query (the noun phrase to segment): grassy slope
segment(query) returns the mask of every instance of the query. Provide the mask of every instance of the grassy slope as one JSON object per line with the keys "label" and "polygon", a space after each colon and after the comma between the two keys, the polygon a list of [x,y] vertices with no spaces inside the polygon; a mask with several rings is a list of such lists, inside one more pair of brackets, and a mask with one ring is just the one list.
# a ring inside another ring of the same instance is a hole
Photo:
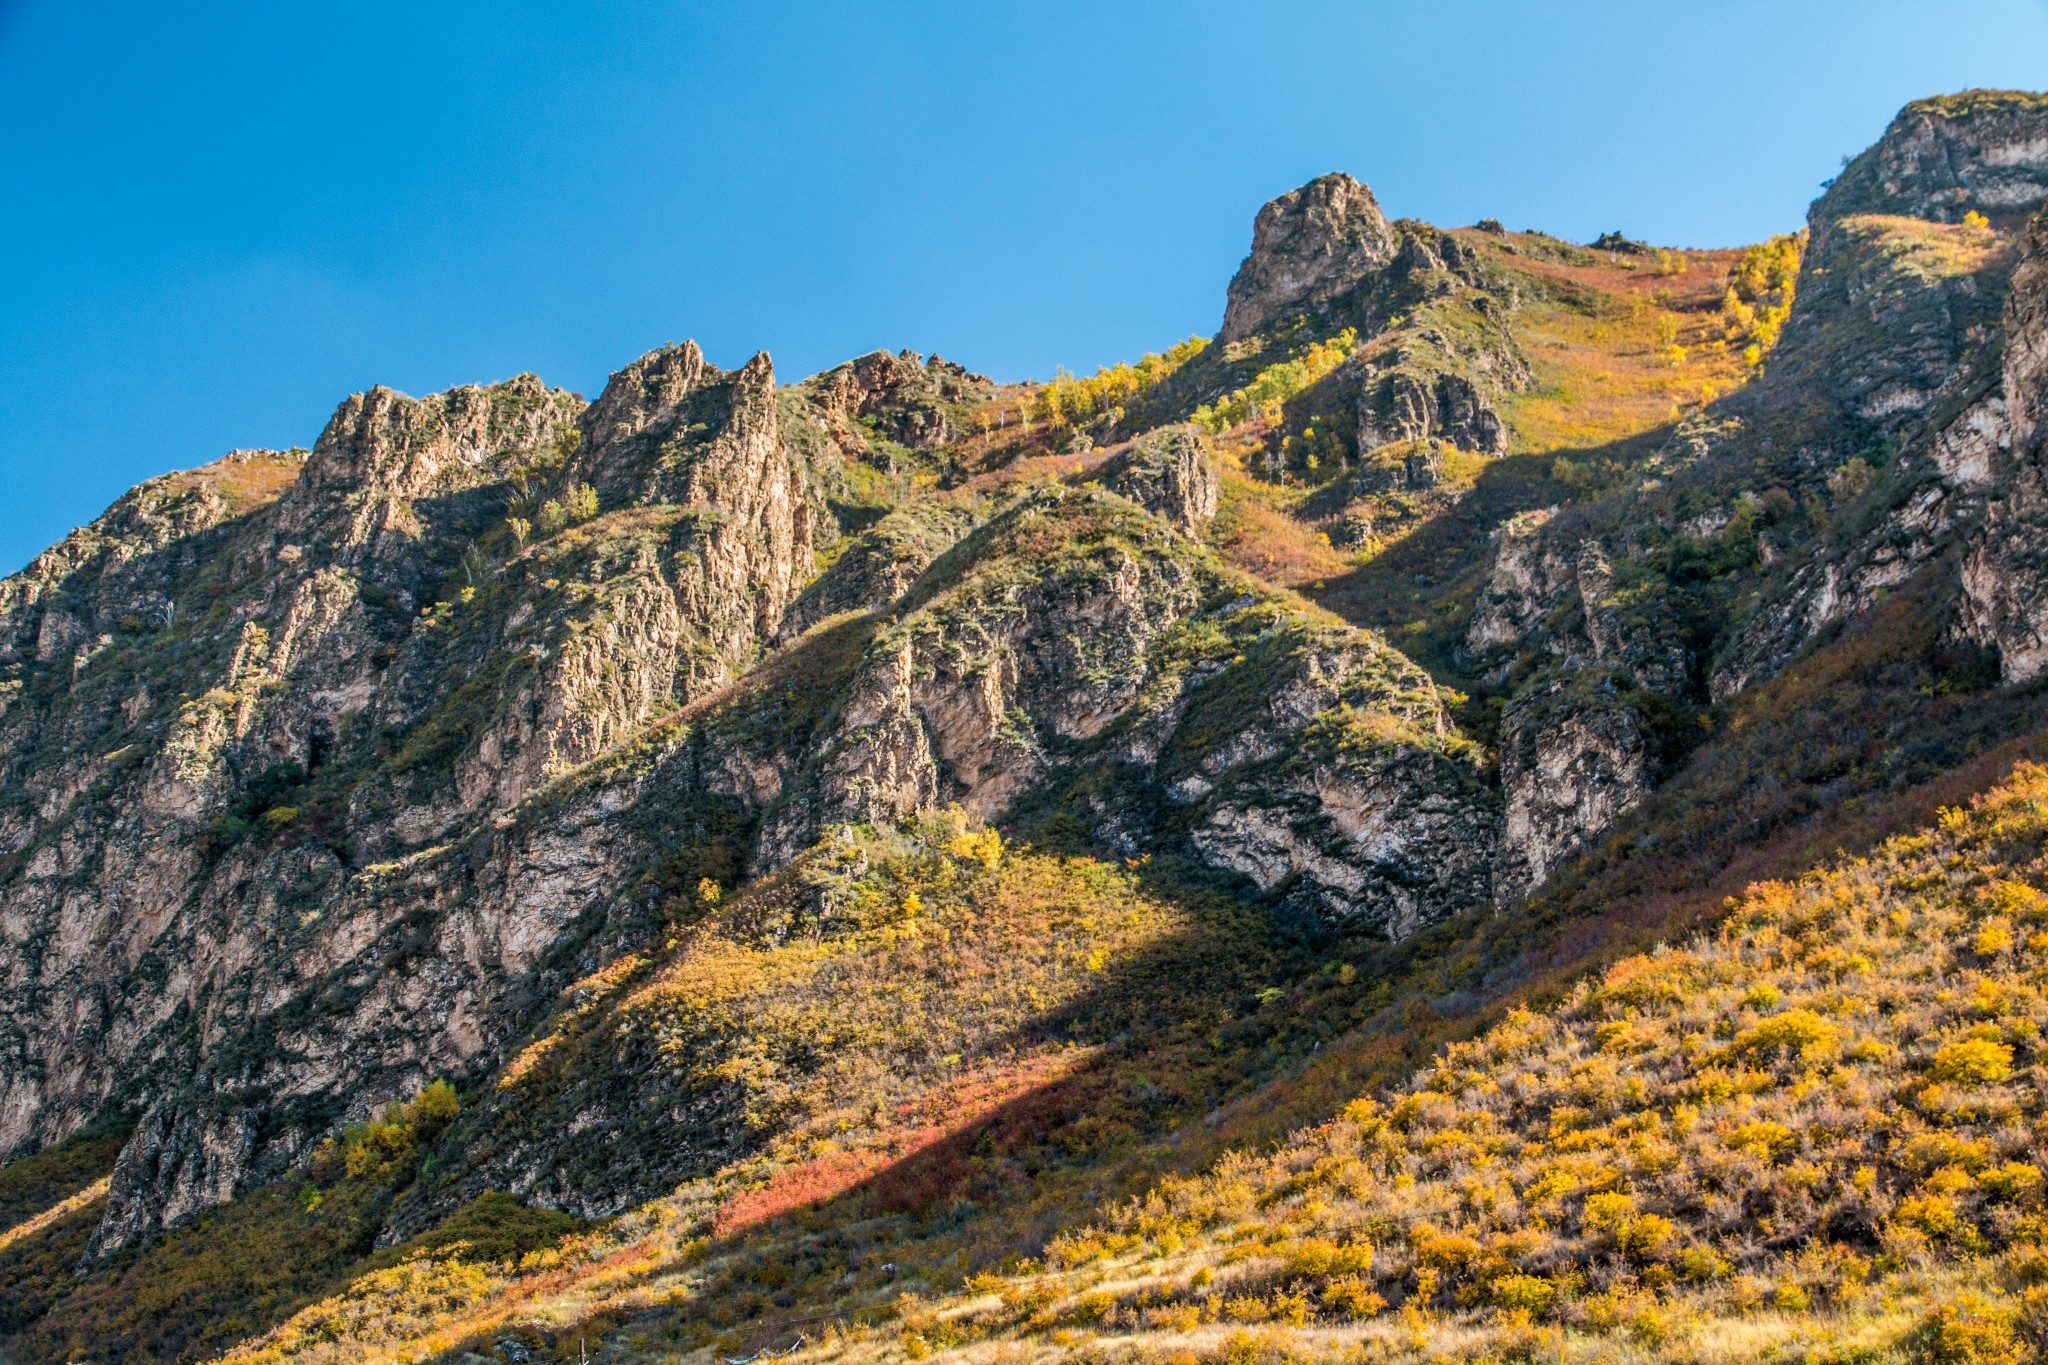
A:
{"label": "grassy slope", "polygon": [[[2048,1225],[2039,1152],[2047,1117],[2041,1047],[2048,1006],[2048,769],[2025,764],[2005,784],[1926,829],[1796,881],[1753,886],[1718,929],[1681,947],[1622,960],[1545,1013],[1520,1010],[1380,1101],[1363,1098],[1269,1154],[1240,1156],[1193,1180],[1168,1181],[1050,1247],[1047,1272],[976,1281],[965,1296],[905,1315],[899,1341],[913,1348],[1030,1332],[1067,1344],[1098,1335],[1136,1346],[1130,1358],[1300,1359],[1583,1358],[1628,1343],[1691,1360],[1751,1360],[1764,1345],[1795,1346],[1808,1358],[1875,1359],[1896,1348],[1939,1360],[2018,1360],[2048,1345]],[[1230,1325],[1273,1324],[1254,1338]]]}
{"label": "grassy slope", "polygon": [[[1559,474],[1560,457],[1579,466],[1635,468],[1665,441],[1684,410],[1737,387],[1747,379],[1739,360],[1711,342],[1718,331],[1718,309],[1736,251],[1688,255],[1682,274],[1661,274],[1648,258],[1584,251],[1560,259],[1532,253],[1502,257],[1503,266],[1526,280],[1530,300],[1514,318],[1514,331],[1535,375],[1532,389],[1509,397],[1503,410],[1514,438],[1507,458],[1467,466],[1467,496],[1406,528],[1350,574],[1330,582],[1319,600],[1349,618],[1387,631],[1441,669],[1491,555],[1490,532],[1521,511],[1573,502],[1580,491]],[[1661,352],[1667,336],[1688,348],[1688,359],[1676,364]]]}

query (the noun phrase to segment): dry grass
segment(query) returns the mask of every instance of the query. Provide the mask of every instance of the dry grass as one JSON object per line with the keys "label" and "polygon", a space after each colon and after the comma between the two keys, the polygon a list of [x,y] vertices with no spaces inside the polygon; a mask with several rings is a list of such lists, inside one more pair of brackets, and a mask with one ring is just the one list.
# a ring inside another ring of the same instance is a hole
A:
{"label": "dry grass", "polygon": [[[1652,258],[1592,251],[1593,265],[1574,265],[1534,256],[1506,257],[1502,265],[1536,277],[1553,296],[1529,304],[1514,320],[1514,331],[1536,374],[1534,389],[1508,398],[1505,411],[1519,451],[1546,452],[1599,447],[1637,435],[1674,419],[1681,411],[1733,391],[1750,377],[1739,353],[1724,344],[1720,307],[1739,248],[1685,253],[1682,273],[1661,274]],[[1497,239],[1472,232],[1465,240],[1498,251]],[[1685,348],[1683,360],[1670,354],[1670,346]]]}
{"label": "dry grass", "polygon": [[1242,447],[1258,438],[1239,433],[1218,444],[1222,491],[1218,513],[1205,539],[1225,562],[1266,582],[1289,589],[1317,585],[1348,570],[1352,560],[1333,546],[1329,532],[1298,514],[1310,490],[1283,487],[1251,476],[1244,467]]}
{"label": "dry grass", "polygon": [[0,1252],[40,1234],[59,1221],[102,1201],[110,1188],[111,1176],[106,1176],[61,1200],[52,1206],[12,1227],[0,1231]]}
{"label": "dry grass", "polygon": [[[1622,960],[1551,1012],[1519,1011],[1392,1094],[1355,1101],[1336,1122],[1298,1134],[1274,1154],[1237,1153],[1196,1179],[1166,1180],[1098,1225],[1055,1240],[1047,1266],[972,1288],[996,1303],[914,1308],[904,1331],[926,1345],[1010,1336],[1174,1338],[1135,1358],[1167,1359],[1206,1324],[1392,1322],[1344,1345],[1358,1359],[1491,1359],[1515,1340],[1540,1338],[1550,1358],[1581,1358],[1628,1343],[1694,1360],[1739,1360],[1801,1338],[1831,1350],[1892,1347],[1966,1283],[1981,1293],[1982,1341],[2048,1346],[2048,1223],[2038,1151],[2048,1127],[2043,1029],[2048,1012],[2048,769],[2024,764],[2007,784],[1921,832],[1798,881],[1754,887],[1720,930],[1685,947]],[[1322,1358],[1338,1341],[1295,1336],[1259,1349]],[[1198,1358],[1235,1359],[1245,1344],[1214,1334]],[[1942,1359],[2006,1360],[1994,1349]]]}

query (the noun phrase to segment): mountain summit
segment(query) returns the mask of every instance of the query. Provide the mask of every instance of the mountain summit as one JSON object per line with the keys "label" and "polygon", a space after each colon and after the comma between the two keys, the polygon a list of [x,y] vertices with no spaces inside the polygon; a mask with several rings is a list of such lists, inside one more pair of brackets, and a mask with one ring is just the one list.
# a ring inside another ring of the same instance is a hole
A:
{"label": "mountain summit", "polygon": [[1392,260],[1396,239],[1369,188],[1347,175],[1332,173],[1268,203],[1256,217],[1252,250],[1230,283],[1220,341],[1226,344],[1244,339],[1299,305],[1314,302],[1350,287],[1359,278]]}

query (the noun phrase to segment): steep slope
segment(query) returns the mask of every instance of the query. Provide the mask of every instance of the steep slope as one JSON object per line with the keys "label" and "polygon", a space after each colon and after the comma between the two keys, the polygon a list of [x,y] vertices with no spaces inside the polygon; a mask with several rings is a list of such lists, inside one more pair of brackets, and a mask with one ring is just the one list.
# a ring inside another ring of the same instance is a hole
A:
{"label": "steep slope", "polygon": [[[1362,1098],[1267,1156],[1242,1155],[1195,1180],[1166,1180],[1101,1223],[1053,1240],[1043,1269],[974,1281],[963,1295],[906,1310],[895,1330],[911,1352],[1033,1332],[1217,1359],[1422,1358],[1447,1347],[1461,1359],[1569,1355],[1602,1339],[1693,1361],[1751,1359],[1771,1345],[1838,1360],[1908,1346],[1920,1360],[2017,1360],[2048,1347],[2048,1301],[2041,1280],[2041,973],[2046,771],[2030,766],[1968,810],[1946,810],[1934,829],[1799,881],[1754,887],[1714,936],[1620,962],[1544,1014],[1521,1010],[1383,1099]],[[852,1355],[889,1355],[888,1341],[855,1330]]]}
{"label": "steep slope", "polygon": [[[1427,677],[1371,638],[1304,619],[1222,574],[1186,534],[1215,502],[1206,453],[1196,437],[1135,446],[1099,477],[1157,509],[1089,490],[1013,494],[956,513],[906,506],[841,555],[807,600],[893,610],[897,620],[827,621],[730,700],[719,695],[775,640],[810,571],[829,489],[855,486],[895,432],[924,440],[975,387],[961,371],[882,356],[779,395],[765,356],[725,375],[689,346],[655,352],[621,371],[587,410],[528,381],[416,402],[381,391],[349,400],[277,501],[246,514],[201,583],[162,582],[161,622],[88,671],[65,648],[87,625],[133,607],[140,588],[95,584],[55,557],[12,586],[25,687],[9,720],[76,770],[82,706],[130,690],[129,724],[89,745],[114,756],[20,821],[8,923],[18,952],[9,1144],[46,1144],[97,1112],[134,1119],[88,1259],[104,1260],[300,1164],[320,1137],[441,1075],[484,1073],[572,976],[648,942],[690,906],[694,886],[781,867],[838,825],[880,823],[955,799],[987,817],[1036,800],[1042,820],[1081,773],[1130,786],[1111,809],[1079,805],[1085,824],[1137,852],[1172,849],[1243,874],[1282,903],[1402,934],[1490,894],[1489,800]],[[1246,687],[1277,687],[1268,724],[1219,747],[1214,709]],[[1295,734],[1312,733],[1327,770],[1284,758]],[[920,577],[944,536],[892,532],[920,522],[934,533],[973,531]],[[52,780],[23,743],[24,792]]]}
{"label": "steep slope", "polygon": [[[468,831],[651,716],[733,676],[800,583],[796,556],[809,560],[807,509],[789,493],[797,472],[777,445],[766,363],[719,377],[686,347],[624,371],[577,428],[578,404],[529,380],[417,402],[380,390],[345,403],[281,497],[220,527],[227,541],[192,568],[189,545],[149,554],[114,513],[95,533],[118,544],[95,559],[54,553],[10,585],[20,701],[7,714],[23,809],[13,822],[7,921],[13,944],[6,1143],[51,1139],[109,1103],[141,1112],[95,1253],[102,1254],[283,1169],[359,1092],[409,1090],[498,1046],[571,929],[588,938],[611,857],[633,854],[581,836],[596,812],[587,806],[535,838],[499,841],[452,860],[434,847],[460,822]],[[596,515],[638,479],[642,506]],[[664,402],[629,411],[626,392],[656,391]],[[74,639],[107,641],[81,668]]]}
{"label": "steep slope", "polygon": [[[1918,1318],[1976,1259],[2032,1274],[2029,913],[2037,770],[1977,811],[1806,884],[1754,892],[1728,928],[1568,995],[1573,977],[1716,919],[1729,893],[1890,833],[2048,749],[2039,592],[2044,233],[2022,217],[2048,190],[2048,100],[1984,91],[1912,105],[1814,206],[1806,235],[1714,253],[1387,220],[1363,184],[1328,176],[1266,207],[1217,336],[1087,378],[1003,388],[939,359],[879,351],[784,387],[763,355],[728,373],[685,344],[642,356],[589,405],[528,378],[416,400],[378,389],[345,402],[311,453],[247,454],[146,485],[0,588],[5,1066],[0,1099],[0,1331],[16,1359],[430,1360],[739,1355],[829,1329],[834,1353],[1463,1356],[1638,1348],[1793,1342],[1822,1301],[1842,1351],[2035,1330],[2010,1302]],[[1410,1081],[1438,1045],[1482,1033],[1513,1001],[1536,1007]],[[1950,1076],[1941,1048],[1974,1045],[2012,1075]],[[1982,1155],[1916,1167],[1927,1133]],[[1683,990],[1622,998],[1673,958]]]}

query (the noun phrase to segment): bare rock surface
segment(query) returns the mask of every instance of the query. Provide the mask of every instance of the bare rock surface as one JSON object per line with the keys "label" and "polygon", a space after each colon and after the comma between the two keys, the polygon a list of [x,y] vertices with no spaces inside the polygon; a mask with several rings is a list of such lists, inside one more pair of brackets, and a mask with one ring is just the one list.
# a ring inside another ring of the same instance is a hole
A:
{"label": "bare rock surface", "polygon": [[1252,250],[1230,284],[1220,341],[1226,344],[1244,338],[1292,309],[1351,289],[1361,276],[1393,260],[1397,245],[1396,237],[1369,188],[1346,174],[1326,175],[1267,204],[1256,217]]}

